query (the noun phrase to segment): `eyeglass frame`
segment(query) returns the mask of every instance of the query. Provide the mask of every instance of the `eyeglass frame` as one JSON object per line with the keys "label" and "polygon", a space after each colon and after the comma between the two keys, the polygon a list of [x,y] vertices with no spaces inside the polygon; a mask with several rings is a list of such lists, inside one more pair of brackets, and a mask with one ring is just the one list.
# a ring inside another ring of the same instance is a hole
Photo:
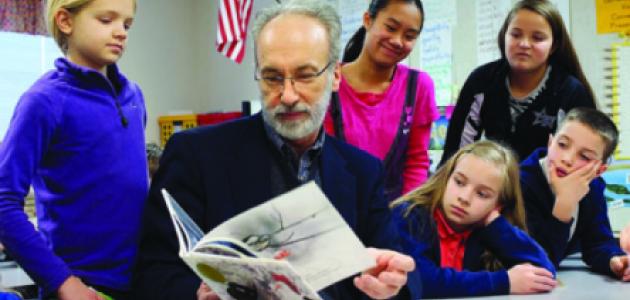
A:
{"label": "eyeglass frame", "polygon": [[[283,76],[275,76],[263,77],[259,74],[260,70],[257,69],[254,75],[254,79],[259,82],[262,80],[263,83],[272,89],[276,89],[279,91],[285,88],[285,83],[287,79],[291,81],[291,87],[296,91],[295,84],[296,80],[300,82],[299,80],[313,80],[321,76],[329,67],[333,65],[333,61],[329,61],[321,70],[307,76],[303,76],[302,78],[296,78],[296,76],[287,77]],[[274,86],[276,83],[269,84],[269,80],[273,78],[278,79],[278,85]],[[301,82],[305,84],[310,84],[309,83]]]}

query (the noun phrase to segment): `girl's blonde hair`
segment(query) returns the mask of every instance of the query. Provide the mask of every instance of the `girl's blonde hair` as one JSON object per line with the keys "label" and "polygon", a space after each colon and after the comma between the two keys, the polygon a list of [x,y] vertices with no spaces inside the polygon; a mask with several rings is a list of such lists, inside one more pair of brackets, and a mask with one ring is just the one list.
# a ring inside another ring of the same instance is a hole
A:
{"label": "girl's blonde hair", "polygon": [[[502,206],[501,215],[515,226],[526,232],[525,209],[520,186],[518,161],[510,149],[493,141],[486,140],[473,143],[461,148],[421,186],[401,197],[392,203],[392,207],[405,203],[410,203],[405,214],[405,218],[417,206],[426,208],[432,216],[434,211],[441,206],[448,181],[460,160],[466,155],[472,155],[487,162],[491,163],[500,171],[503,182],[499,194],[498,205]],[[501,264],[489,253],[485,253],[482,259],[487,269],[494,270],[502,268]]]}
{"label": "girl's blonde hair", "polygon": [[[47,0],[47,24],[48,30],[54,40],[62,51],[62,52],[66,53],[68,47],[67,42],[67,38],[65,34],[60,30],[56,22],[55,17],[59,10],[64,9],[68,11],[73,14],[78,13],[84,6],[95,0]],[[136,5],[136,0],[133,0],[134,4],[134,8]]]}

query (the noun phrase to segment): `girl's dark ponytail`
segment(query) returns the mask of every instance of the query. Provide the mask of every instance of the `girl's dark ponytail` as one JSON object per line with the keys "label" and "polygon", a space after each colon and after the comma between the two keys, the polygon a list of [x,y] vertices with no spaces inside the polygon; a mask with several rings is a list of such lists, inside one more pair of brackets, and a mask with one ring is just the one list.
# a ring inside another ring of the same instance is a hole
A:
{"label": "girl's dark ponytail", "polygon": [[343,57],[342,58],[342,62],[345,63],[351,62],[357,59],[362,49],[363,45],[365,39],[366,31],[365,27],[361,26],[349,40],[344,49]]}

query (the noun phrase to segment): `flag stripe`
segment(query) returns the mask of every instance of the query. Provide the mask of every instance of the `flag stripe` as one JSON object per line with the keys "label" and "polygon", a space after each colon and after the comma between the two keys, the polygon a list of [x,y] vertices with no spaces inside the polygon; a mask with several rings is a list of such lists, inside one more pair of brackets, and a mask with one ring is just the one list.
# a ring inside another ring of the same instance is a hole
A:
{"label": "flag stripe", "polygon": [[219,0],[219,17],[216,38],[216,47],[217,51],[237,63],[241,63],[244,57],[245,51],[245,46],[247,31],[247,27],[251,16],[251,12],[253,4],[253,0]]}

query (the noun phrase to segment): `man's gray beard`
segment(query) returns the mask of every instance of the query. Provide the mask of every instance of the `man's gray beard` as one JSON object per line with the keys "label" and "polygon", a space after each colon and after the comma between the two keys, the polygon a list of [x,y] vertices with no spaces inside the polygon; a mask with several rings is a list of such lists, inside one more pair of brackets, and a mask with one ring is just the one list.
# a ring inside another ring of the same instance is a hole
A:
{"label": "man's gray beard", "polygon": [[[262,114],[264,121],[276,131],[281,136],[290,140],[296,140],[303,139],[321,128],[330,100],[332,89],[332,74],[319,100],[310,107],[305,102],[300,100],[297,104],[290,108],[281,103],[273,109],[268,109],[265,104],[264,100],[262,101],[263,105]],[[281,122],[275,118],[275,114],[290,111],[307,111],[309,116],[306,120]]]}

